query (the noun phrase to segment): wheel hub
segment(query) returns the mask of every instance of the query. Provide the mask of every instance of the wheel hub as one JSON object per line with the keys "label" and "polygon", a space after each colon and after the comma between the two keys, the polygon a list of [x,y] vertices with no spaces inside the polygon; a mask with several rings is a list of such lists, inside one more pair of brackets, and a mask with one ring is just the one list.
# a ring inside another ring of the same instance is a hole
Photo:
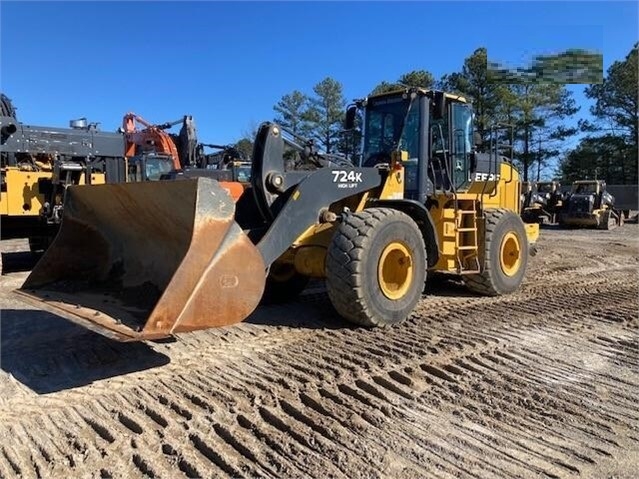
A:
{"label": "wheel hub", "polygon": [[519,270],[521,262],[521,247],[518,236],[512,232],[509,232],[504,238],[501,244],[500,253],[500,265],[504,274],[508,276],[514,276]]}
{"label": "wheel hub", "polygon": [[413,263],[412,256],[409,249],[402,242],[392,242],[384,248],[380,257],[378,268],[378,281],[381,291],[388,299],[395,300],[402,298],[409,290],[412,282],[413,270]]}

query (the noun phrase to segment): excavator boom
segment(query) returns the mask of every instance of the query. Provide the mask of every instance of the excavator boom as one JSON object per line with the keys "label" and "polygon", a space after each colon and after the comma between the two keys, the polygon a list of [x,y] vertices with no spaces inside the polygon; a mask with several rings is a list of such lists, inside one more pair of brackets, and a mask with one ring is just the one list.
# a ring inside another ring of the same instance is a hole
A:
{"label": "excavator boom", "polygon": [[[178,150],[171,136],[163,130],[178,122],[161,125],[154,125],[132,112],[128,112],[123,119],[123,127],[125,138],[125,156],[128,158],[136,156],[138,147],[149,149],[158,154],[165,154],[170,155],[173,161],[173,166],[175,170],[182,170]],[[139,123],[145,127],[144,129],[139,129],[135,123]]]}

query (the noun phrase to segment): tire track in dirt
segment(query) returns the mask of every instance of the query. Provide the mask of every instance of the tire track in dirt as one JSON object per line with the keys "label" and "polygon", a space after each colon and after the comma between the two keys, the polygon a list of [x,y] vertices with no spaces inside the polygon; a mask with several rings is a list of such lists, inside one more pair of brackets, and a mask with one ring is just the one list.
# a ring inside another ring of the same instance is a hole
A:
{"label": "tire track in dirt", "polygon": [[[270,337],[267,330],[263,330],[258,334],[254,335],[255,341],[238,341],[233,348],[226,348],[216,347],[207,349],[203,344],[192,344],[202,341],[202,337],[180,345],[180,351],[185,354],[173,354],[172,358],[178,368],[188,367],[196,361],[207,364],[221,354],[227,357],[232,353],[242,356],[246,355],[248,351],[255,351],[278,347],[284,343],[291,341],[302,341],[304,336],[312,336],[312,332],[296,334],[294,332],[277,335],[277,339]],[[28,372],[41,375],[49,374],[62,364],[67,368],[75,366],[74,361],[86,368],[92,365],[112,362],[126,350],[120,345],[115,348],[108,344],[104,349],[100,343],[99,348],[95,350],[88,348],[79,352],[71,349],[69,353],[73,358],[58,358],[47,363],[45,368],[37,368],[33,371]],[[469,311],[475,311],[483,307],[488,307],[495,311],[510,312],[514,310],[524,313],[533,313],[538,306],[539,298],[535,297],[527,302],[511,300],[506,304],[497,304],[495,299],[474,298],[465,302],[457,308],[454,314],[461,319],[468,316]],[[560,299],[553,300],[552,296],[543,298],[549,304],[552,309],[558,308],[567,301],[565,293]],[[590,289],[585,289],[588,296],[594,297],[603,284],[589,284]],[[200,353],[199,357],[192,357],[193,350],[189,349],[190,345],[199,346],[198,351],[206,350]],[[207,333],[206,342],[215,343],[219,336]],[[172,375],[176,372],[172,366],[163,369],[162,374]],[[595,298],[583,306],[585,310],[599,301]],[[128,361],[134,362],[139,358],[134,353]],[[39,354],[46,354],[46,346],[40,349]],[[111,382],[109,388],[117,387],[117,382]],[[125,387],[129,381],[125,379],[121,382]],[[634,294],[635,290],[627,292],[627,295]],[[617,291],[620,297],[624,293]],[[406,331],[406,336],[410,335],[410,331]],[[96,355],[98,359],[90,359]],[[524,304],[531,305],[526,308]],[[621,281],[617,284],[621,287]],[[36,364],[42,364],[36,360]]]}
{"label": "tire track in dirt", "polygon": [[[347,403],[353,399],[361,403],[367,407],[375,407],[381,411],[385,411],[376,404],[376,400],[381,400],[389,403],[386,394],[372,391],[376,391],[375,386],[371,387],[370,383],[359,381],[355,381],[356,388],[346,385],[341,384],[336,387],[339,391],[338,395],[342,397],[342,403]],[[162,392],[157,398],[159,402],[175,414],[183,418],[190,419],[191,414],[185,415],[183,411],[188,410],[183,406],[179,405],[181,399],[169,400],[165,398],[174,394],[167,385],[161,384],[159,388]],[[279,430],[290,435],[292,431],[297,431],[299,428],[292,428],[286,425],[286,421],[269,409],[262,407],[258,410],[265,422]],[[449,380],[452,376],[435,367],[430,364],[423,364],[425,372],[432,374],[431,382],[440,379],[445,378]],[[295,406],[290,403],[284,403],[284,407],[283,412],[289,416],[295,411]],[[368,353],[373,356],[379,356],[380,351],[368,348]],[[238,378],[234,377],[226,382],[229,390]],[[392,393],[395,393],[401,389],[399,385],[387,389]],[[487,359],[494,363],[496,359],[490,355]],[[196,470],[198,467],[193,465],[194,461],[191,461],[191,469]],[[297,440],[303,445],[309,446],[298,437]],[[98,432],[100,430],[95,422],[93,426]],[[139,432],[139,426],[130,429]],[[301,381],[300,384],[306,384],[312,381]],[[262,381],[268,378],[262,373]],[[191,435],[191,441],[199,442]],[[273,434],[276,432],[270,429],[269,434]],[[401,398],[406,398],[406,395],[400,394]],[[269,370],[275,365],[270,363]],[[188,469],[187,465],[182,467]],[[203,448],[200,441],[200,448]],[[225,470],[229,471],[228,466]],[[242,372],[246,373],[246,369]],[[254,382],[251,386],[255,386]],[[102,435],[106,435],[103,431]],[[120,422],[122,422],[121,415]],[[432,372],[440,371],[436,373]]]}

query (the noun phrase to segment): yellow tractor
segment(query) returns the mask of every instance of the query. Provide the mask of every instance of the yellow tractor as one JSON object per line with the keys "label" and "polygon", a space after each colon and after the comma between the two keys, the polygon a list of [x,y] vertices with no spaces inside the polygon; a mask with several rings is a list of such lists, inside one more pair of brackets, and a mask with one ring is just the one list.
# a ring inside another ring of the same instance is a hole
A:
{"label": "yellow tractor", "polygon": [[614,207],[615,199],[611,194],[606,191],[606,182],[601,180],[580,180],[573,182],[571,191],[559,216],[559,224],[563,227],[581,227],[603,229],[609,230],[624,224],[624,215]]}
{"label": "yellow tractor", "polygon": [[541,224],[545,223],[554,224],[563,205],[564,197],[562,192],[560,183],[556,181],[548,181],[544,182],[522,182],[522,189],[523,193],[522,218],[525,223],[537,223]]}
{"label": "yellow tractor", "polygon": [[517,291],[524,277],[531,243],[538,237],[539,224],[524,224],[519,215],[520,179],[510,160],[494,152],[474,152],[473,111],[464,98],[439,91],[408,89],[365,98],[347,109],[347,127],[352,127],[359,111],[363,124],[363,150],[355,165],[303,149],[316,168],[287,170],[284,162],[285,132],[275,123],[262,123],[256,136],[250,184],[236,203],[216,181],[206,178],[132,184],[98,185],[68,189],[61,231],[17,293],[27,301],[120,341],[156,339],[184,332],[233,324],[247,318],[270,288],[289,298],[299,293],[307,278],[325,278],[328,295],[338,313],[347,320],[363,326],[386,326],[401,322],[411,314],[422,295],[427,274],[437,272],[460,276],[471,290],[484,295],[502,295]]}

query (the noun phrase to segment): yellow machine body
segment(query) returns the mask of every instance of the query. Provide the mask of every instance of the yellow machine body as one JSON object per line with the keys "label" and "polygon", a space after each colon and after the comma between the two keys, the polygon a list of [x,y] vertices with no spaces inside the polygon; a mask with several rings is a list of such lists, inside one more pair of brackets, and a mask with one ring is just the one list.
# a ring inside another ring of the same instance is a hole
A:
{"label": "yellow machine body", "polygon": [[[6,187],[0,193],[0,213],[3,217],[6,216],[38,217],[44,204],[45,200],[44,194],[40,192],[39,184],[39,180],[50,180],[52,177],[52,171],[24,171],[17,167],[6,167],[3,172]],[[91,184],[105,184],[105,175],[102,173],[93,173],[91,176]],[[80,178],[79,185],[86,184],[84,173]]]}
{"label": "yellow machine body", "polygon": [[[518,171],[509,163],[502,163],[500,167],[499,181],[476,181],[471,183],[467,191],[456,193],[457,202],[451,197],[443,195],[435,198],[440,207],[434,207],[430,209],[440,243],[440,255],[437,263],[431,270],[455,274],[460,274],[460,249],[474,243],[482,244],[484,231],[481,227],[473,231],[473,214],[464,214],[474,211],[477,219],[484,209],[504,209],[516,212],[519,208],[521,185]],[[280,262],[294,264],[297,271],[301,274],[318,278],[325,278],[325,265],[326,253],[335,231],[335,225],[330,223],[320,223],[311,227],[293,244],[288,252],[279,259]],[[394,173],[390,175],[383,187],[378,191],[371,191],[349,201],[332,205],[335,212],[348,205],[353,211],[361,211],[370,206],[370,200],[403,198],[404,188],[404,168],[398,166]],[[539,224],[524,224],[529,245],[533,245],[538,241],[539,231]]]}

